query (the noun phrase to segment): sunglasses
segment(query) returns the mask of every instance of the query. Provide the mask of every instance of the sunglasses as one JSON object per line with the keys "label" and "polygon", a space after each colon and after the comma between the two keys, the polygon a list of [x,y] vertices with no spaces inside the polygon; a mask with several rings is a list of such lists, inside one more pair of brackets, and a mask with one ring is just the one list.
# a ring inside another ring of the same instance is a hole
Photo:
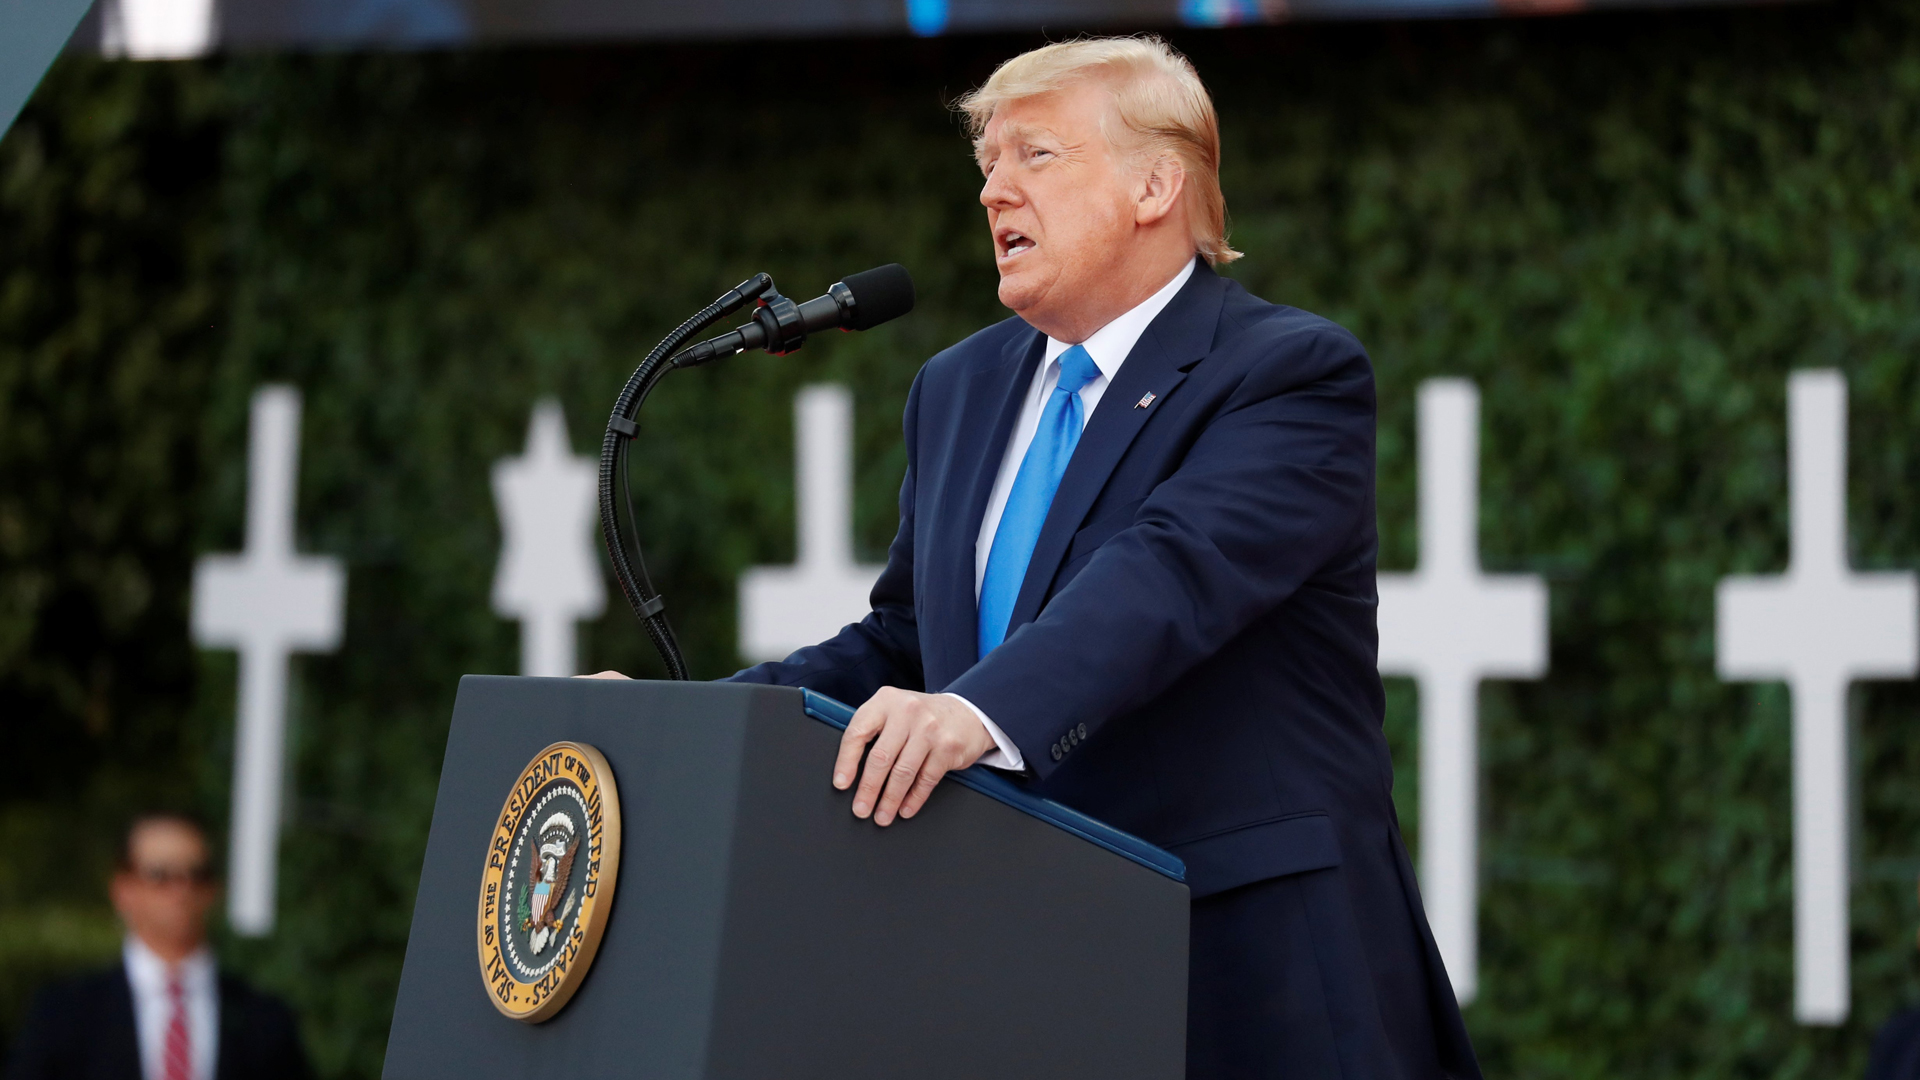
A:
{"label": "sunglasses", "polygon": [[132,873],[144,883],[156,887],[164,887],[178,885],[207,885],[215,879],[212,870],[207,864],[186,868],[160,867],[136,868]]}

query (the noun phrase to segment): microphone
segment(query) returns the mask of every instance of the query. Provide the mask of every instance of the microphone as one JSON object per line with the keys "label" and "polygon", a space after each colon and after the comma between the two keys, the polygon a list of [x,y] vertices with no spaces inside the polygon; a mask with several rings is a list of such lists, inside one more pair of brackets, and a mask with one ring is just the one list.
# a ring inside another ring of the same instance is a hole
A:
{"label": "microphone", "polygon": [[851,331],[865,330],[911,312],[915,302],[915,291],[909,271],[896,262],[849,276],[829,287],[825,295],[798,304],[770,289],[760,297],[751,321],[733,331],[691,347],[675,356],[671,362],[675,368],[695,366],[751,349],[761,349],[773,355],[785,355],[800,348],[809,334],[833,328]]}

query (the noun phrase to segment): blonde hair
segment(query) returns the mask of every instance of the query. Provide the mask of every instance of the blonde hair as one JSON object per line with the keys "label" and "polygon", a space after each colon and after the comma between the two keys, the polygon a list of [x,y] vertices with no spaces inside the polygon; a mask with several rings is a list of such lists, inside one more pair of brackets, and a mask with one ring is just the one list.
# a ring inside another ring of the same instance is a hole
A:
{"label": "blonde hair", "polygon": [[955,103],[965,115],[977,149],[996,108],[1002,104],[1057,91],[1087,77],[1106,76],[1113,80],[1112,114],[1126,130],[1125,138],[1115,138],[1103,116],[1102,127],[1112,145],[1137,161],[1155,161],[1171,156],[1180,161],[1185,173],[1183,201],[1189,211],[1195,251],[1215,266],[1242,257],[1227,244],[1225,203],[1219,180],[1220,143],[1217,117],[1209,95],[1190,62],[1155,35],[1084,38],[1052,44],[1024,53],[1001,64],[984,84]]}

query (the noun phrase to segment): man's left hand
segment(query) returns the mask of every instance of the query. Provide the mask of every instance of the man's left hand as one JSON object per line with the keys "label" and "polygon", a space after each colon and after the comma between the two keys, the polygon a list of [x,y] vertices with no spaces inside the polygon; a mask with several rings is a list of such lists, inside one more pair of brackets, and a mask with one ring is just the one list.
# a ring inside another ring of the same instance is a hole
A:
{"label": "man's left hand", "polygon": [[970,766],[997,746],[980,719],[963,703],[950,696],[925,694],[885,686],[857,710],[843,736],[832,779],[836,789],[845,790],[853,783],[863,749],[873,743],[852,804],[853,813],[862,819],[871,815],[877,825],[890,826],[896,815],[905,819],[915,815],[947,772]]}

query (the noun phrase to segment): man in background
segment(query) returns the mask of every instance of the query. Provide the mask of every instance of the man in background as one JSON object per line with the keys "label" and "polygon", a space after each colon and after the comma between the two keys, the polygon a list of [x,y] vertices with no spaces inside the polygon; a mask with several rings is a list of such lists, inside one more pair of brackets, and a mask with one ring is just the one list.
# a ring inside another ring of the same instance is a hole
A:
{"label": "man in background", "polygon": [[120,963],[43,991],[29,1013],[7,1067],[6,1080],[238,1080],[307,1077],[308,1071],[293,1015],[285,1005],[218,971],[206,938],[206,916],[219,895],[204,828],[183,814],[149,813],[136,818],[125,831],[111,888],[112,903],[127,931]]}

